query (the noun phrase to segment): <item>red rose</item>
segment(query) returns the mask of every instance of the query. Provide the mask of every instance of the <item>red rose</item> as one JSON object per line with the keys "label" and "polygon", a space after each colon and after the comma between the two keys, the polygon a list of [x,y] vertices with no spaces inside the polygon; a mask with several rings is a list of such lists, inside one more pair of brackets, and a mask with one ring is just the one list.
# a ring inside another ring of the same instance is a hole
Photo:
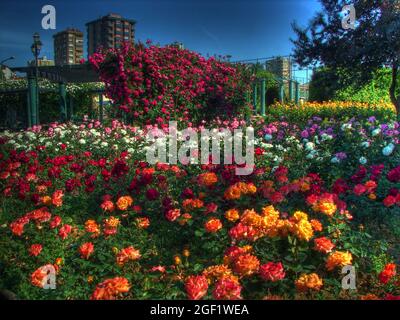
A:
{"label": "red rose", "polygon": [[58,233],[60,237],[64,240],[72,230],[72,227],[70,225],[66,224],[64,225],[60,228]]}
{"label": "red rose", "polygon": [[396,202],[396,198],[394,196],[390,195],[388,196],[383,200],[383,204],[387,207],[389,207],[393,206]]}
{"label": "red rose", "polygon": [[60,216],[53,216],[55,217],[51,220],[50,224],[50,228],[53,229],[57,227],[61,224],[62,220]]}
{"label": "red rose", "polygon": [[282,202],[284,200],[284,196],[279,192],[274,192],[269,198],[270,201],[274,204]]}
{"label": "red rose", "polygon": [[272,262],[268,262],[268,263],[261,266],[259,271],[261,276],[264,280],[271,281],[273,282],[281,280],[285,278],[285,272],[283,266],[281,262],[276,263]]}
{"label": "red rose", "polygon": [[389,171],[389,173],[387,175],[387,179],[391,182],[396,183],[400,181],[400,166],[397,167]]}
{"label": "red rose", "polygon": [[396,266],[394,263],[390,263],[386,265],[384,269],[379,275],[379,279],[381,283],[386,284],[396,275]]}
{"label": "red rose", "polygon": [[42,245],[40,244],[33,244],[29,249],[29,254],[32,256],[38,256],[42,250]]}
{"label": "red rose", "polygon": [[367,191],[367,189],[364,185],[360,184],[358,184],[354,187],[353,191],[356,195],[360,196],[361,195]]}
{"label": "red rose", "polygon": [[213,213],[217,211],[218,207],[215,203],[212,202],[212,203],[207,204],[206,209],[206,214],[211,213]]}
{"label": "red rose", "polygon": [[241,286],[238,281],[232,278],[228,277],[221,277],[223,278],[219,279],[212,294],[214,299],[219,300],[238,300],[242,299],[241,294],[242,287]]}
{"label": "red rose", "polygon": [[174,221],[181,215],[180,210],[181,209],[172,209],[168,210],[168,211],[165,216],[167,220],[172,222]]}
{"label": "red rose", "polygon": [[79,252],[82,258],[84,259],[88,259],[93,252],[94,250],[94,246],[92,242],[88,242],[83,244],[79,247]]}
{"label": "red rose", "polygon": [[264,154],[264,150],[262,148],[258,147],[255,149],[255,154],[258,156]]}
{"label": "red rose", "polygon": [[185,288],[189,299],[192,300],[198,300],[202,298],[203,296],[207,294],[208,286],[208,282],[206,277],[202,275],[200,276],[189,276],[185,284]]}
{"label": "red rose", "polygon": [[153,189],[148,189],[146,192],[146,196],[148,200],[152,201],[156,200],[159,196],[159,192],[157,190]]}
{"label": "red rose", "polygon": [[306,201],[308,205],[312,205],[316,203],[318,201],[319,197],[315,194],[310,194],[312,195],[307,196]]}

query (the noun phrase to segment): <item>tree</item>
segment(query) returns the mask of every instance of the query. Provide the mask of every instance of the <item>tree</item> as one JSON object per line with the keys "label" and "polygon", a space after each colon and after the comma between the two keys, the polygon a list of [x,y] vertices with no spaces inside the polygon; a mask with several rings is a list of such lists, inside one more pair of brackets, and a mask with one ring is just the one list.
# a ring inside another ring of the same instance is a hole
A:
{"label": "tree", "polygon": [[337,91],[340,87],[341,83],[340,79],[337,73],[330,69],[325,67],[322,67],[317,69],[313,72],[311,80],[309,84],[309,100],[314,101],[322,102],[324,101],[333,100]]}
{"label": "tree", "polygon": [[[397,90],[400,64],[400,0],[320,0],[322,7],[322,11],[317,13],[305,29],[293,22],[292,27],[298,39],[291,39],[295,46],[294,55],[296,62],[303,66],[315,65],[319,64],[332,69],[346,69],[357,83],[363,84],[371,80],[375,72],[382,67],[387,67],[391,69],[391,84],[389,90],[390,98],[396,109],[398,115],[400,115],[400,95]],[[356,21],[353,28],[343,28],[342,21],[345,17],[342,12],[343,6],[354,4],[356,16]]]}
{"label": "tree", "polygon": [[[319,102],[331,100],[340,101],[349,101],[373,103],[378,104],[382,102],[386,103],[390,103],[390,99],[388,89],[391,84],[391,69],[387,68],[382,68],[373,74],[371,80],[361,85],[354,82],[350,74],[347,73],[346,70],[340,69],[333,70],[325,67],[321,67],[314,70],[309,86],[309,99],[312,101],[319,101]],[[400,93],[400,88],[398,88],[396,93]]]}

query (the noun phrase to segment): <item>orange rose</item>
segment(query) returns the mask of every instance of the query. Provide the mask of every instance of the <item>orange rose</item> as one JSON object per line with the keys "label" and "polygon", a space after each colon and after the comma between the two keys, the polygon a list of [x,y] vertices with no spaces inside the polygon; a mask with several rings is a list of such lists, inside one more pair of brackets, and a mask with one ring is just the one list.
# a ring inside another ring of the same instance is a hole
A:
{"label": "orange rose", "polygon": [[250,194],[254,194],[258,191],[257,190],[256,186],[252,183],[248,183],[246,186],[247,188],[246,193]]}
{"label": "orange rose", "polygon": [[87,220],[85,223],[85,230],[90,233],[94,233],[95,234],[100,233],[100,228],[98,224],[97,224],[95,220]]}
{"label": "orange rose", "polygon": [[106,228],[116,228],[119,224],[120,223],[119,219],[113,216],[110,216],[110,217],[104,220],[104,224]]}
{"label": "orange rose", "polygon": [[261,226],[262,219],[263,218],[259,215],[252,209],[250,210],[248,209],[244,211],[240,219],[240,220],[244,225],[256,227],[257,228]]}
{"label": "orange rose", "polygon": [[240,198],[241,196],[241,191],[237,186],[233,185],[234,186],[230,186],[225,192],[224,195],[225,199],[230,200],[236,200]]}
{"label": "orange rose", "polygon": [[259,267],[260,263],[257,257],[253,255],[249,254],[243,254],[238,257],[234,262],[233,266],[233,270],[237,273],[244,276],[248,276],[258,272]]}
{"label": "orange rose", "polygon": [[133,203],[133,199],[129,196],[123,196],[118,199],[116,204],[118,209],[122,211],[126,211]]}
{"label": "orange rose", "polygon": [[186,211],[190,211],[196,209],[202,208],[204,205],[203,201],[199,199],[185,199],[183,202],[183,206],[185,210]]}
{"label": "orange rose", "polygon": [[319,232],[321,232],[323,229],[321,222],[317,220],[313,219],[311,220],[310,221],[310,222],[314,231]]}
{"label": "orange rose", "polygon": [[226,211],[225,214],[226,219],[232,222],[233,222],[237,221],[240,217],[239,212],[237,209],[230,209]]}
{"label": "orange rose", "polygon": [[149,218],[145,217],[138,217],[140,218],[136,218],[136,222],[138,227],[144,229],[150,226],[150,222]]}
{"label": "orange rose", "polygon": [[337,206],[333,202],[326,200],[321,200],[317,202],[317,203],[313,208],[315,211],[320,212],[328,216],[333,216],[337,209]]}
{"label": "orange rose", "polygon": [[216,174],[212,172],[209,172],[201,174],[198,176],[198,180],[199,184],[204,186],[208,187],[212,186],[218,182],[218,179]]}
{"label": "orange rose", "polygon": [[230,276],[234,277],[231,270],[227,265],[221,264],[222,265],[217,265],[211,266],[205,269],[202,273],[207,279],[209,283],[212,283],[224,277]]}
{"label": "orange rose", "polygon": [[352,256],[350,252],[345,252],[335,251],[329,255],[327,260],[326,262],[326,266],[327,270],[331,271],[336,267],[341,267],[349,265],[353,264],[352,263]]}
{"label": "orange rose", "polygon": [[44,196],[40,198],[42,203],[47,206],[50,206],[52,203],[52,198],[49,196]]}
{"label": "orange rose", "polygon": [[123,266],[124,264],[130,260],[135,261],[133,260],[138,260],[141,256],[140,252],[132,246],[125,248],[118,252],[117,254],[116,261],[119,266]]}
{"label": "orange rose", "polygon": [[52,204],[58,207],[62,206],[63,202],[63,198],[64,194],[62,190],[57,190],[53,193],[52,198]]}
{"label": "orange rose", "polygon": [[330,239],[329,239],[325,237],[322,237],[314,239],[314,244],[315,244],[314,248],[315,250],[326,254],[327,253],[331,252],[332,250],[335,246]]}
{"label": "orange rose", "polygon": [[204,225],[207,232],[214,233],[218,231],[222,228],[222,224],[220,220],[217,218],[212,217]]}
{"label": "orange rose", "polygon": [[302,274],[295,282],[296,289],[301,292],[303,292],[309,290],[314,290],[319,291],[323,285],[323,280],[315,273],[311,273],[313,274]]}
{"label": "orange rose", "polygon": [[108,279],[97,285],[95,290],[91,297],[91,300],[111,300],[116,299],[119,294],[128,292],[130,289],[130,285],[127,279],[122,277],[115,277],[117,278]]}
{"label": "orange rose", "polygon": [[360,296],[360,300],[380,300],[380,298],[374,294],[368,294]]}

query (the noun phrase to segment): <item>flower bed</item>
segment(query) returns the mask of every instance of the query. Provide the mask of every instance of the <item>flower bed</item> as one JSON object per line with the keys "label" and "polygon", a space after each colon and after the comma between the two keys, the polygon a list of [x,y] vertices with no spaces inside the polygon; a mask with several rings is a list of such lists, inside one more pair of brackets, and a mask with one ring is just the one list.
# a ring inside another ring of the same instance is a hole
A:
{"label": "flower bed", "polygon": [[[375,117],[337,121],[313,117],[304,124],[256,121],[252,123],[256,131],[255,168],[250,176],[236,176],[235,165],[150,165],[145,162],[145,153],[149,146],[144,137],[153,126],[133,127],[115,121],[107,128],[96,122],[88,122],[79,126],[68,124],[53,125],[46,129],[37,127],[25,132],[2,134],[0,159],[1,211],[0,222],[2,227],[0,252],[2,276],[0,286],[15,292],[20,298],[43,299],[179,299],[183,298],[248,299],[393,299],[399,296],[399,279],[396,275],[400,212],[399,124],[395,122],[380,123]],[[342,289],[342,267],[349,265],[355,267],[357,291]],[[235,129],[247,125],[241,120],[223,121],[217,119],[210,124],[214,127]],[[44,290],[44,280],[53,267],[56,273],[55,290]]]}
{"label": "flower bed", "polygon": [[375,103],[367,103],[347,101],[329,101],[327,102],[307,102],[303,103],[298,106],[294,105],[277,103],[269,107],[268,112],[268,118],[274,120],[285,117],[287,121],[295,123],[300,123],[304,124],[311,118],[316,115],[322,118],[328,119],[332,118],[338,121],[347,121],[353,117],[361,117],[363,118],[374,117],[381,120],[387,121],[396,119],[396,111],[393,105],[387,102]]}

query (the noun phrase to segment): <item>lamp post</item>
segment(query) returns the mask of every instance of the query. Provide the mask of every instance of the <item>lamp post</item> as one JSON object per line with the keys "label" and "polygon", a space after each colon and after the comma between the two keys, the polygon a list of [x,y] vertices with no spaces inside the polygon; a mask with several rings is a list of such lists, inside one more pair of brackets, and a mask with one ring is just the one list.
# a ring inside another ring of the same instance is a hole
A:
{"label": "lamp post", "polygon": [[39,74],[38,69],[38,59],[41,49],[42,45],[39,34],[36,32],[33,36],[33,44],[31,45],[31,49],[33,56],[34,54],[35,62],[35,93],[33,97],[34,103],[32,103],[32,124],[35,125],[39,124],[39,89],[38,78]]}

